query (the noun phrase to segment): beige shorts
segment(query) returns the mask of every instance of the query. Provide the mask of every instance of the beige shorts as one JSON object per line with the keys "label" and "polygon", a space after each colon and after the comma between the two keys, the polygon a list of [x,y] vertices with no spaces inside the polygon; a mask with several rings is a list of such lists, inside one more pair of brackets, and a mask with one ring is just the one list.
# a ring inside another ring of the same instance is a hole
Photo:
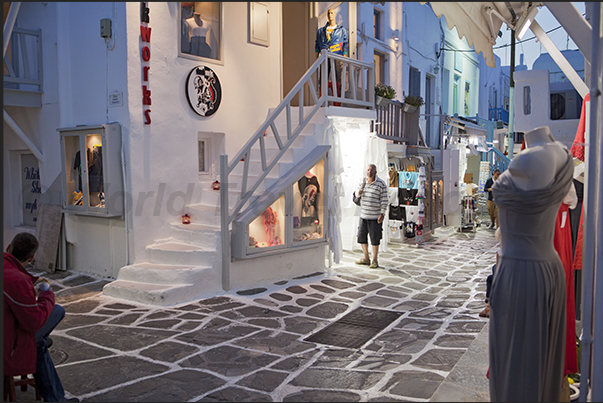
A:
{"label": "beige shorts", "polygon": [[496,205],[493,201],[489,200],[487,201],[487,210],[490,217],[494,218],[498,218],[497,217],[498,210]]}

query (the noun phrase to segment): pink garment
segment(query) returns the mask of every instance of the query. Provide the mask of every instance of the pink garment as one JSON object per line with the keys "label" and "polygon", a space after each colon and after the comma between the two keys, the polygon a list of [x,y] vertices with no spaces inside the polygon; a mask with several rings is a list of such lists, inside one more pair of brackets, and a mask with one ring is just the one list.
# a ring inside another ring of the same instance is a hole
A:
{"label": "pink garment", "polygon": [[[579,373],[578,367],[576,341],[575,322],[574,271],[573,267],[571,227],[569,220],[569,207],[566,203],[561,203],[556,219],[554,238],[554,246],[560,258],[564,268],[566,284],[566,332],[565,355],[564,376],[573,373]],[[565,221],[564,226],[562,229],[563,217],[565,213]]]}

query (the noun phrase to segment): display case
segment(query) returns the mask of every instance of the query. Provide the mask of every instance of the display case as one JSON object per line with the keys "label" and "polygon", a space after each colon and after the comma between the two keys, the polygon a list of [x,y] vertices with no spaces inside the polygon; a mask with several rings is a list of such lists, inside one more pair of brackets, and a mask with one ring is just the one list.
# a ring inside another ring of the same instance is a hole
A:
{"label": "display case", "polygon": [[124,194],[121,158],[121,128],[118,122],[94,126],[82,126],[58,129],[61,141],[62,175],[63,192],[62,197],[63,212],[85,215],[113,217],[124,216],[123,200]]}
{"label": "display case", "polygon": [[322,154],[314,153],[305,160],[306,165],[298,164],[298,169],[291,169],[292,174],[284,176],[249,208],[233,221],[232,241],[234,259],[243,259],[305,247],[327,242],[326,231],[326,200],[327,158],[328,146],[321,146]]}

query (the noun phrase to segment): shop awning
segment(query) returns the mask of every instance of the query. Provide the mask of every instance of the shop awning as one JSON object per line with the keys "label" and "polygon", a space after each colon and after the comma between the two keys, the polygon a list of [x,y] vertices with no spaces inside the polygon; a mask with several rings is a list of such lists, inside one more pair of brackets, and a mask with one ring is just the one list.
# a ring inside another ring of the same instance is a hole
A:
{"label": "shop awning", "polygon": [[[482,53],[487,65],[491,67],[496,67],[492,46],[496,44],[497,37],[503,22],[513,23],[518,15],[522,15],[525,4],[535,4],[537,3],[507,2],[429,2],[436,16],[440,17],[444,15],[449,29],[456,27],[459,37],[465,38],[469,46],[473,47],[478,54]],[[419,2],[423,5],[427,2]]]}
{"label": "shop awning", "polygon": [[464,37],[469,45],[473,47],[478,54],[482,53],[488,67],[496,67],[492,46],[495,45],[497,36],[503,23],[514,30],[518,38],[529,29],[536,36],[582,97],[589,91],[587,87],[569,63],[534,19],[539,7],[546,6],[552,11],[561,24],[575,41],[586,58],[590,61],[590,26],[573,5],[558,6],[554,3],[532,2],[429,2],[435,14],[439,17],[444,15],[449,29],[456,27],[459,37]]}

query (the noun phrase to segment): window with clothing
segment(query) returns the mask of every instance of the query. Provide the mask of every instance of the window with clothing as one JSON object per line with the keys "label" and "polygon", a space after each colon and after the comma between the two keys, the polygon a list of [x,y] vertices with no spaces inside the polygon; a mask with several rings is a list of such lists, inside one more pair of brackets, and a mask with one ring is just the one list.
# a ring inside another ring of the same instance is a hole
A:
{"label": "window with clothing", "polygon": [[222,2],[181,2],[180,13],[180,46],[179,53],[183,56],[191,56],[195,58],[199,57],[214,62],[223,62],[222,49]]}

